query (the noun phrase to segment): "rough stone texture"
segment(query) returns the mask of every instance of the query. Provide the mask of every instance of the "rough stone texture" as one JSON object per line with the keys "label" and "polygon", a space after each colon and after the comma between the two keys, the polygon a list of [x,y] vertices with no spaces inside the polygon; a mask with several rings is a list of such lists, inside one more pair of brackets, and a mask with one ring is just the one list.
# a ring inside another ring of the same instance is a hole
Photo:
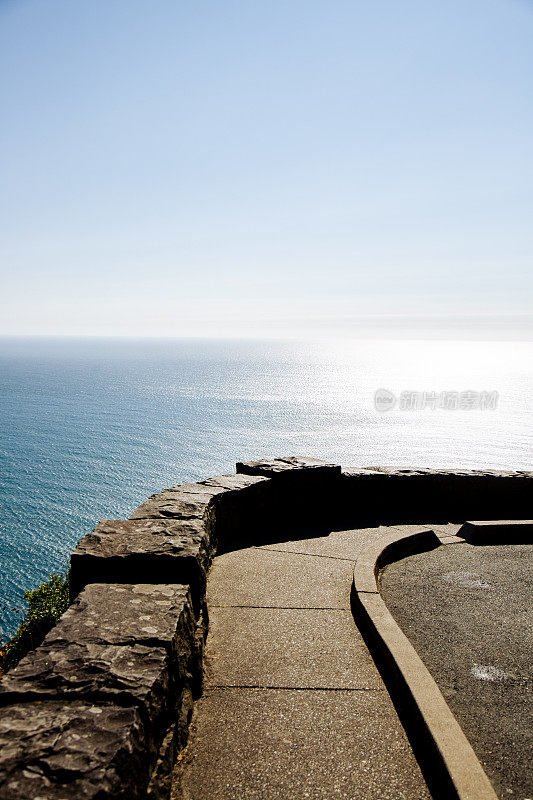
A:
{"label": "rough stone texture", "polygon": [[153,495],[133,512],[129,519],[151,519],[202,520],[211,501],[213,495],[209,493],[204,496],[196,494],[190,494],[180,491],[177,487]]}
{"label": "rough stone texture", "polygon": [[198,484],[202,486],[224,489],[228,491],[239,491],[253,486],[262,485],[266,482],[264,477],[240,474],[228,474],[205,479]]}
{"label": "rough stone texture", "polygon": [[132,520],[104,520],[98,524],[94,531],[81,539],[71,557],[70,585],[73,598],[87,583],[176,583],[189,584],[195,609],[198,615],[205,594],[206,574],[210,561],[207,539],[202,523],[194,521]]}
{"label": "rough stone texture", "polygon": [[198,691],[195,690],[196,694],[200,692],[202,687],[203,671],[203,664],[206,636],[207,638],[209,623],[209,617],[207,603],[204,601],[204,605],[197,620],[194,643],[196,662],[198,665],[198,680],[193,683],[193,687],[198,687]]}
{"label": "rough stone texture", "polygon": [[183,484],[172,487],[153,495],[132,514],[131,519],[148,518],[142,511],[150,508],[150,519],[153,511],[159,517],[175,517],[181,519],[191,519],[201,517],[210,503],[218,497],[253,486],[264,483],[264,478],[245,475],[228,474],[228,475],[215,476],[195,483]]}
{"label": "rough stone texture", "polygon": [[121,705],[134,705],[138,707],[147,726],[147,734],[153,756],[158,747],[162,731],[167,728],[169,715],[178,710],[176,694],[172,687],[174,682],[165,648],[142,645],[122,646],[85,642],[78,644],[57,641],[51,644],[44,644],[24,658],[6,677],[0,696],[0,703],[30,702],[34,700],[53,699],[71,700],[76,698],[112,702]]}
{"label": "rough stone texture", "polygon": [[189,586],[181,584],[90,584],[83,590],[74,603],[63,615],[59,623],[46,637],[45,641],[50,642],[60,638],[74,642],[79,641],[81,637],[113,644],[153,643],[166,648],[171,655],[176,649],[179,638],[183,635],[188,635],[191,622],[191,600]]}
{"label": "rough stone texture", "polygon": [[[159,493],[154,494],[133,512],[129,519],[156,519],[195,520],[203,521],[207,529],[211,535],[211,521],[209,512],[214,497],[224,492],[222,487],[208,487],[197,484],[185,484],[181,486],[171,487]],[[212,545],[216,545],[213,540]]]}
{"label": "rough stone texture", "polygon": [[[216,608],[207,655],[213,710],[211,736],[200,736],[197,755],[220,753],[221,769],[206,773],[195,785],[194,800],[206,797],[263,797],[424,798],[428,797],[409,749],[396,737],[394,712],[377,698],[389,699],[347,608],[349,580],[340,588],[361,545],[379,534],[376,526],[439,520],[438,533],[450,552],[455,546],[457,527],[447,521],[529,517],[533,473],[362,468],[343,473],[338,465],[294,457],[237,464],[238,473],[174,487],[152,496],[126,521],[105,521],[79,543],[72,560],[73,596],[87,586],[42,645],[0,683],[0,777],[4,778],[0,797],[59,800],[67,798],[167,798],[169,771],[186,739],[193,693],[199,691],[207,614],[204,600],[206,571],[217,546],[219,553],[254,544],[261,546],[220,560],[224,586],[214,593],[215,602],[231,605],[269,604],[275,608]],[[271,686],[254,710],[247,709],[254,687]],[[345,758],[345,743],[356,737],[356,759]],[[184,587],[162,584],[190,584],[196,621]],[[373,696],[378,703],[368,715],[363,700]],[[212,775],[217,776],[217,792],[208,793]],[[266,767],[263,751],[272,754],[272,768]],[[240,563],[244,571],[235,574],[227,567]],[[366,524],[366,531],[339,532]],[[353,724],[347,722],[352,705],[356,709]],[[233,758],[235,747],[247,764]],[[334,771],[337,763],[345,764],[342,774]],[[226,708],[224,699],[238,698]]]}
{"label": "rough stone texture", "polygon": [[[170,792],[172,775],[172,770],[179,752],[185,743],[178,733],[179,726],[183,724],[184,720],[180,719],[178,723],[171,724],[164,738],[160,747],[156,762],[152,771],[147,791],[147,800],[167,800]],[[186,722],[187,726],[189,722],[188,716]],[[192,710],[190,716],[192,717]]]}
{"label": "rough stone texture", "polygon": [[205,480],[202,484],[212,488],[220,487],[224,491],[214,499],[212,511],[213,525],[216,532],[218,544],[217,552],[228,551],[242,546],[260,538],[275,505],[276,498],[271,481],[263,477],[242,475],[223,475]]}
{"label": "rough stone texture", "polygon": [[191,729],[190,743],[178,764],[172,794],[174,800],[329,800],[428,800],[430,796],[399,720],[386,691],[321,691],[244,689],[209,690],[200,700]]}
{"label": "rough stone texture", "polygon": [[214,554],[217,548],[214,501],[218,495],[223,494],[227,490],[221,486],[208,486],[198,483],[191,483],[172,487],[161,492],[153,495],[144,503],[136,509],[129,518],[133,520],[148,519],[162,519],[178,521],[187,521],[201,525],[207,537],[210,554]]}
{"label": "rough stone texture", "polygon": [[[192,704],[192,692],[199,689],[201,669],[195,644],[195,622],[186,586],[140,586],[99,584],[88,587],[36,650],[28,654],[0,683],[0,704],[4,705],[35,700],[63,698],[71,700],[84,698],[138,706],[145,724],[153,761],[170,720],[187,714]],[[179,730],[183,740],[185,731]]]}
{"label": "rough stone texture", "polygon": [[273,500],[269,481],[264,477],[241,475],[221,475],[192,484],[185,484],[171,488],[153,496],[132,514],[131,519],[152,519],[201,520],[208,536],[212,553],[218,545],[227,550],[238,545],[244,536],[253,537],[261,529],[265,515]]}
{"label": "rough stone texture", "polygon": [[420,475],[482,477],[495,477],[512,478],[519,477],[533,478],[533,471],[521,470],[482,470],[454,469],[422,468],[409,468],[385,466],[369,466],[366,467],[344,470],[344,474],[352,474],[366,472],[377,472],[389,475],[413,476]]}
{"label": "rough stone texture", "polygon": [[149,762],[145,755],[146,743],[143,724],[138,709],[134,707],[124,708],[105,703],[48,701],[4,708],[0,716],[0,800],[64,800],[69,797],[78,800],[139,800],[144,797],[148,780]]}

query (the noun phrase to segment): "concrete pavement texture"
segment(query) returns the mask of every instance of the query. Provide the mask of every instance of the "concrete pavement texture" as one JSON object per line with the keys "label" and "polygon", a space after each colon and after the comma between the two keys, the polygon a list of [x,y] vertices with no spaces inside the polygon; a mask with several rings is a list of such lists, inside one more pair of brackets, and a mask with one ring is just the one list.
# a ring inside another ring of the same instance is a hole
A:
{"label": "concrete pavement texture", "polygon": [[499,797],[526,800],[533,797],[533,772],[531,766],[533,747],[532,659],[533,641],[533,579],[531,573],[532,545],[498,545],[476,546],[449,538],[444,545],[432,551],[406,557],[386,567],[380,578],[381,593],[388,607],[428,668],[478,756]]}
{"label": "concrete pavement texture", "polygon": [[380,534],[378,529],[334,533],[311,539],[289,541],[227,553],[216,558],[208,580],[210,631],[206,646],[206,675],[204,696],[196,703],[189,741],[175,768],[172,800],[327,800],[428,800],[431,796],[385,686],[350,613],[349,596],[354,561],[363,545]]}

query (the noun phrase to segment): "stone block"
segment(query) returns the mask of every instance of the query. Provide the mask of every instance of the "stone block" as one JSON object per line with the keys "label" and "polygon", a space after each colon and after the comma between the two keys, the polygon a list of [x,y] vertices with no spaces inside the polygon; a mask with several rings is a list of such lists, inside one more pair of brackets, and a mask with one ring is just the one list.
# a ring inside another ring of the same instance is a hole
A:
{"label": "stone block", "polygon": [[211,509],[211,517],[218,545],[217,552],[222,552],[259,541],[263,530],[275,507],[275,495],[272,491],[272,482],[265,477],[242,475],[221,475],[206,480],[201,483],[209,488],[220,488],[224,490],[214,498]]}
{"label": "stone block", "polygon": [[207,487],[221,488],[227,491],[239,491],[247,489],[251,487],[264,484],[267,479],[265,477],[232,473],[208,478],[199,483]]}
{"label": "stone block", "polygon": [[139,709],[134,706],[122,707],[111,704],[79,701],[65,703],[57,700],[17,705],[2,709],[0,719],[0,800],[101,800],[140,800],[144,798],[149,777],[150,764],[146,754],[146,742],[144,728]]}
{"label": "stone block", "polygon": [[262,476],[270,479],[270,492],[268,506],[262,516],[263,529],[278,523],[281,518],[286,526],[299,531],[306,529],[318,529],[335,523],[338,501],[337,497],[341,478],[341,469],[339,465],[302,457],[288,457],[250,462],[237,462],[236,469],[239,474]]}
{"label": "stone block", "polygon": [[176,584],[88,584],[62,616],[59,622],[46,637],[45,642],[51,642],[60,639],[71,642],[79,642],[80,638],[114,644],[152,643],[166,648],[170,654],[175,650],[177,639],[183,635],[188,635],[192,615],[190,591],[188,585]]}
{"label": "stone block", "polygon": [[[152,518],[151,513],[157,514],[157,518],[165,518],[188,519],[201,518],[212,501],[216,496],[225,492],[227,487],[214,484],[210,485],[202,482],[186,483],[170,487],[149,497],[147,501],[140,506],[133,513],[130,518]],[[150,516],[146,516],[146,512],[150,512]]]}
{"label": "stone block", "polygon": [[154,759],[169,723],[191,706],[193,690],[198,691],[202,669],[195,641],[196,625],[188,592],[181,586],[144,586],[96,584],[88,587],[47,636],[41,646],[27,655],[0,683],[0,705],[4,706],[22,702],[31,703],[37,700],[89,700],[139,708],[146,730],[146,735],[151,754]]}
{"label": "stone block", "polygon": [[343,473],[342,489],[339,495],[339,510],[344,526],[355,526],[363,523],[384,524],[424,522],[431,518],[432,522],[462,521],[466,518],[495,519],[502,516],[519,518],[529,516],[531,490],[533,486],[533,474],[525,472],[506,472],[469,470],[403,469],[377,466],[363,470],[350,470]]}
{"label": "stone block", "polygon": [[237,474],[257,475],[272,478],[288,480],[295,482],[304,478],[331,476],[341,474],[341,466],[311,458],[291,456],[271,459],[265,459],[257,461],[237,462],[236,467]]}
{"label": "stone block", "polygon": [[195,610],[198,615],[205,594],[206,576],[211,557],[206,533],[200,521],[142,520],[102,520],[93,532],[81,539],[71,557],[70,585],[72,598],[88,583],[176,583],[189,584]]}
{"label": "stone block", "polygon": [[133,512],[129,519],[153,519],[196,520],[202,520],[211,500],[211,496],[207,499],[197,495],[190,495],[177,491],[168,490],[153,495]]}
{"label": "stone block", "polygon": [[267,510],[273,506],[270,482],[266,477],[233,474],[217,476],[195,483],[172,487],[153,496],[133,513],[131,520],[161,519],[181,521],[185,524],[202,524],[208,537],[211,554],[219,547],[226,549],[240,545],[241,541],[249,537],[253,539],[256,532],[263,525]]}
{"label": "stone block", "polygon": [[159,493],[154,494],[134,511],[129,519],[163,519],[186,520],[203,520],[213,498],[221,492],[217,491],[209,491],[206,487],[198,491],[191,491],[191,485],[187,485],[187,491],[178,486],[170,488]]}
{"label": "stone block", "polygon": [[215,552],[220,536],[224,542],[223,546],[228,547],[228,540],[235,542],[246,531],[249,536],[251,529],[262,521],[268,493],[268,479],[257,476],[235,475],[221,475],[198,482],[173,487],[154,495],[131,514],[131,519],[153,519],[180,520],[192,523],[201,521],[208,536],[211,553]]}
{"label": "stone block", "polygon": [[476,521],[468,521],[460,528],[459,535],[472,544],[529,544],[533,542],[533,520],[478,520]]}

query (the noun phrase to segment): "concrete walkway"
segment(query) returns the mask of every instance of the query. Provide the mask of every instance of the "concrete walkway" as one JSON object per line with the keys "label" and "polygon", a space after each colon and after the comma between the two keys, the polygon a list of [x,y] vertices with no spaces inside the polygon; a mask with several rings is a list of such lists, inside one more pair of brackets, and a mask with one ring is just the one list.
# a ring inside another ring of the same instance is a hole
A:
{"label": "concrete walkway", "polygon": [[321,538],[292,541],[232,552],[216,558],[209,576],[208,595],[210,630],[207,642],[205,691],[196,705],[188,746],[181,756],[175,772],[172,795],[175,800],[287,800],[339,798],[346,800],[427,800],[430,795],[383,682],[354,623],[349,601],[354,561],[360,549],[380,533],[377,528],[360,531],[335,532]]}

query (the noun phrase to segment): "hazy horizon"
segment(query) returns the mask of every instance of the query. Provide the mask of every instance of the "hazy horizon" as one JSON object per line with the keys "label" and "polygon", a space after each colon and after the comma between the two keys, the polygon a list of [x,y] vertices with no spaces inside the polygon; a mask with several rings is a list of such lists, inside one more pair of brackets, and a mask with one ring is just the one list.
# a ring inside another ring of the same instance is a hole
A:
{"label": "hazy horizon", "polygon": [[238,1],[175,4],[169,0],[72,3],[65,0],[0,2],[0,93],[4,122],[0,132],[2,182],[0,259],[3,283],[0,335],[26,335],[237,338],[397,338],[533,340],[533,103],[533,5],[517,0],[358,3],[347,0]]}

